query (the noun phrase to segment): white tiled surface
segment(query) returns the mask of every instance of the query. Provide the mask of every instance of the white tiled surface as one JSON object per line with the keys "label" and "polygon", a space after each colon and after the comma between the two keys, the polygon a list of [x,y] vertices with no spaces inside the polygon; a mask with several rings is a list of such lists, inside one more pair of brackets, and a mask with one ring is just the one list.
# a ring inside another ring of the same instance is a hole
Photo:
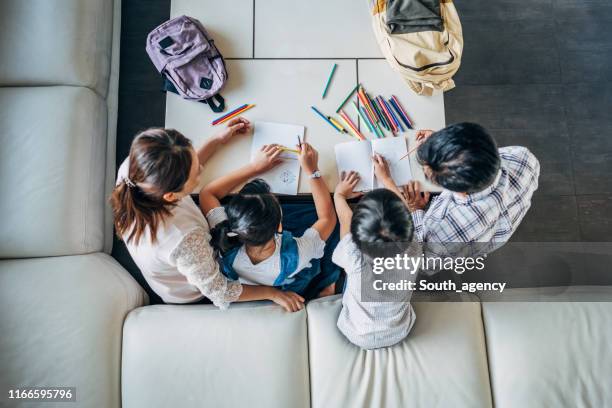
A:
{"label": "white tiled surface", "polygon": [[255,58],[353,58],[382,57],[373,34],[367,0],[309,0],[305,1],[271,0],[255,0]]}
{"label": "white tiled surface", "polygon": [[[245,103],[255,103],[255,107],[245,113],[245,117],[252,121],[258,120],[306,125],[306,140],[318,149],[320,154],[320,167],[331,189],[335,186],[337,178],[333,146],[337,143],[350,140],[348,136],[338,133],[312,111],[309,106],[314,105],[327,114],[333,114],[339,103],[356,84],[356,61],[304,60],[232,60],[227,62],[230,80],[222,93],[229,103],[227,112]],[[220,114],[214,114],[207,105],[184,100],[170,93],[167,98],[166,115],[166,126],[177,129],[193,140],[196,147],[225,124],[213,128],[209,123]],[[249,162],[251,138],[250,134],[230,143],[205,164],[203,174],[203,183],[210,181]],[[339,64],[325,99],[321,100],[322,89],[331,66],[335,62]],[[309,192],[307,179],[303,173],[300,183],[300,192]],[[295,141],[291,138],[286,145],[293,145]]]}
{"label": "white tiled surface", "polygon": [[171,18],[182,15],[186,15],[198,19],[204,26],[225,58],[253,58],[253,0],[171,0]]}
{"label": "white tiled surface", "polygon": [[[438,129],[445,126],[443,94],[426,97],[414,95],[395,72],[391,70],[384,59],[359,59],[381,57],[370,26],[366,0],[321,0],[301,1],[261,0],[173,0],[171,10],[172,17],[184,14],[198,18],[210,32],[224,56],[233,59],[227,61],[229,81],[221,93],[226,99],[228,112],[245,103],[253,103],[258,105],[243,115],[252,121],[258,120],[306,125],[306,139],[320,151],[320,165],[330,189],[334,188],[338,178],[334,154],[334,144],[350,140],[348,136],[338,133],[311,111],[310,106],[314,105],[328,115],[333,114],[339,104],[359,80],[371,95],[397,96],[419,129],[425,128]],[[193,140],[196,147],[218,130],[210,125],[211,120],[221,115],[213,113],[206,104],[186,101],[175,95],[168,93],[166,109],[166,126],[177,129]],[[249,162],[251,138],[250,134],[227,145],[206,164],[203,172],[202,185]],[[326,97],[323,101],[321,94],[333,62],[339,64]],[[411,164],[414,178],[424,181],[422,170],[412,156]],[[309,193],[308,179],[302,174],[299,192]],[[351,106],[347,106],[346,111],[356,123],[358,118]],[[407,132],[410,147],[414,145],[414,134]],[[372,136],[361,123],[361,130],[368,138]],[[255,36],[253,39],[253,20],[255,20]],[[253,59],[253,41],[256,58]]]}

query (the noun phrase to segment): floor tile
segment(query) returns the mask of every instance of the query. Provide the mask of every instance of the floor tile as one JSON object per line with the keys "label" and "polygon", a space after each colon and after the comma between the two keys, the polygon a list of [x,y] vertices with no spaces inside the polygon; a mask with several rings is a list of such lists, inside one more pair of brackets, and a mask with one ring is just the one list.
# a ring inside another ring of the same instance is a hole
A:
{"label": "floor tile", "polygon": [[572,84],[564,85],[564,98],[567,108],[567,117],[570,125],[576,127],[584,127],[601,126],[612,127],[612,82],[600,82],[598,83],[592,83]]}
{"label": "floor tile", "polygon": [[172,18],[184,15],[198,19],[203,25],[216,44],[222,55],[226,58],[251,58],[253,54],[253,0],[225,0],[221,2],[213,0],[172,0],[171,13]]}
{"label": "floor tile", "polygon": [[570,150],[570,142],[568,132],[564,127],[556,129],[530,129],[496,130],[491,131],[499,146],[513,146],[517,145],[528,147],[533,154],[538,158],[541,168],[538,191],[541,195],[571,195],[575,193]]}
{"label": "floor tile", "polygon": [[[364,87],[370,96],[383,96],[388,100],[392,95],[396,96],[414,123],[416,129],[430,129],[437,130],[445,127],[444,96],[441,92],[430,97],[417,95],[411,91],[398,74],[392,70],[385,60],[358,60],[358,75],[359,81]],[[425,180],[421,167],[417,164],[414,153],[410,156],[412,173],[415,178]],[[407,132],[409,150],[415,145],[414,132]],[[428,183],[424,183],[429,191],[438,191],[439,189]],[[347,112],[352,116],[357,116],[352,106],[347,106]],[[360,122],[361,129],[370,137],[365,124]]]}
{"label": "floor tile", "polygon": [[542,195],[536,192],[532,200],[532,206],[511,239],[515,242],[574,242],[580,240],[576,198],[575,196],[548,196]]}
{"label": "floor tile", "polygon": [[364,0],[337,0],[331,1],[321,0],[299,1],[273,0],[255,0],[255,57],[260,58],[353,58],[382,57],[374,37],[368,7],[368,2]]}
{"label": "floor tile", "polygon": [[[257,105],[243,115],[251,121],[267,121],[306,125],[306,139],[319,149],[321,170],[330,185],[334,185],[337,178],[333,145],[342,142],[350,140],[348,136],[338,133],[312,111],[309,106],[314,105],[326,114],[333,114],[338,105],[345,96],[356,84],[356,62],[352,60],[230,60],[227,65],[231,80],[222,92],[228,104],[227,112],[245,103],[252,103]],[[218,129],[211,127],[210,122],[219,115],[212,112],[207,105],[184,100],[174,95],[167,95],[166,126],[178,129],[198,145],[207,137]],[[214,156],[204,168],[202,181],[205,183],[243,165],[250,160],[249,156],[251,140],[250,136],[235,141],[225,146],[223,151]],[[325,99],[321,100],[321,93],[333,62],[339,64]],[[299,191],[308,192],[308,180],[303,173]],[[295,140],[288,140],[286,144],[291,145]]]}
{"label": "floor tile", "polygon": [[612,193],[612,127],[576,127],[570,126],[570,131],[571,147],[577,194],[591,194]]}
{"label": "floor tile", "polygon": [[606,194],[604,195],[586,195],[577,197],[581,235],[582,240],[586,241],[603,242],[612,242],[612,194]]}
{"label": "floor tile", "polygon": [[488,129],[539,129],[565,125],[565,113],[562,89],[560,85],[463,85],[445,93],[446,118],[448,124],[466,121],[479,123]]}

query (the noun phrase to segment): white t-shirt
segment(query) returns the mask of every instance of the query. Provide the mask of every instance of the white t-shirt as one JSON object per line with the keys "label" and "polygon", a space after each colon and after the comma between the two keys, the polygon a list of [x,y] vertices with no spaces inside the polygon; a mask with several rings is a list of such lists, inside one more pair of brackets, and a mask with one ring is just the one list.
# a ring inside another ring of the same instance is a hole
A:
{"label": "white t-shirt", "polygon": [[[248,256],[245,246],[240,247],[232,265],[233,269],[239,276],[239,282],[251,285],[261,285],[272,286],[281,271],[281,250],[282,236],[278,233],[275,237],[275,251],[270,257],[254,265]],[[312,259],[318,259],[324,256],[325,242],[322,240],[318,231],[312,228],[308,228],[301,237],[293,237],[297,244],[298,254],[298,265],[295,272],[288,277],[294,276],[302,270],[311,266]],[[221,222],[227,220],[227,215],[223,207],[218,207],[211,210],[207,215],[211,229]]]}
{"label": "white t-shirt", "polygon": [[339,243],[334,251],[332,258],[333,262],[345,270],[347,277],[346,285],[343,295],[342,302],[343,306],[336,325],[349,341],[358,346],[365,349],[373,349],[391,346],[403,340],[409,333],[416,319],[413,308],[409,302],[361,302],[361,276],[364,270],[363,257],[353,240],[351,234],[347,234]]}

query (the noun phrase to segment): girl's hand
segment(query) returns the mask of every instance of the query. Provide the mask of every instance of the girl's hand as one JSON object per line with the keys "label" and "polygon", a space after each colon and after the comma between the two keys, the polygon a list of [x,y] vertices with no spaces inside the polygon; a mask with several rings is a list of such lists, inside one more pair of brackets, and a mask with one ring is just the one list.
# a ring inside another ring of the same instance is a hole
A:
{"label": "girl's hand", "polygon": [[433,130],[418,130],[416,134],[416,141],[420,143],[420,144],[424,143],[426,139],[432,135],[434,133]]}
{"label": "girl's hand", "polygon": [[376,178],[383,183],[385,180],[391,180],[391,176],[390,169],[387,162],[384,157],[379,154],[374,154],[373,158],[374,170]]}
{"label": "girl's hand", "polygon": [[335,189],[335,193],[347,199],[354,198],[363,194],[360,192],[353,192],[360,179],[360,177],[358,173],[354,171],[351,171],[347,174],[344,170],[341,174],[341,180],[337,185]]}
{"label": "girl's hand", "polygon": [[297,147],[300,150],[299,159],[300,164],[303,170],[308,173],[311,174],[318,170],[318,154],[317,150],[313,148],[309,143],[303,143]]}
{"label": "girl's hand", "polygon": [[232,119],[227,122],[227,127],[215,136],[217,140],[223,144],[227,143],[231,139],[236,135],[241,134],[239,135],[247,134],[251,130],[252,126],[250,122],[246,119],[242,117],[237,117]]}
{"label": "girl's hand", "polygon": [[271,287],[272,293],[269,299],[281,306],[288,312],[296,312],[304,308],[304,298],[297,294],[289,291],[285,292]]}
{"label": "girl's hand", "polygon": [[278,145],[274,144],[272,145],[264,145],[261,149],[257,154],[252,162],[255,172],[259,174],[271,169],[283,161],[279,156],[282,152]]}
{"label": "girl's hand", "polygon": [[407,185],[403,187],[403,195],[405,199],[407,205],[410,212],[413,212],[419,210],[423,210],[427,205],[429,201],[430,197],[430,193],[428,191],[421,195],[421,189],[419,181],[411,181]]}

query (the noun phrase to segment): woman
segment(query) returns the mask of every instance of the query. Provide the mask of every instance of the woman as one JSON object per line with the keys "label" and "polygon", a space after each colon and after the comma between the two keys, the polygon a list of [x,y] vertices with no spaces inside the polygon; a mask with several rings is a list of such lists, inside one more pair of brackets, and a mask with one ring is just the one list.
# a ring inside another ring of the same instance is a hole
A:
{"label": "woman", "polygon": [[[252,126],[245,118],[237,118],[228,122],[228,127],[219,134],[211,138],[196,152],[187,138],[174,129],[152,128],[139,133],[132,143],[129,156],[120,166],[116,186],[110,199],[113,210],[115,227],[118,235],[123,239],[131,255],[151,287],[166,303],[190,303],[199,302],[205,297],[222,309],[227,308],[231,302],[269,299],[293,312],[302,309],[304,298],[292,292],[283,292],[272,287],[243,285],[234,281],[230,281],[220,273],[218,264],[210,244],[209,224],[190,196],[191,192],[198,186],[201,166],[219,147],[237,135],[247,133]],[[268,170],[281,162],[279,146],[264,146],[255,159],[236,172],[236,185]]]}

